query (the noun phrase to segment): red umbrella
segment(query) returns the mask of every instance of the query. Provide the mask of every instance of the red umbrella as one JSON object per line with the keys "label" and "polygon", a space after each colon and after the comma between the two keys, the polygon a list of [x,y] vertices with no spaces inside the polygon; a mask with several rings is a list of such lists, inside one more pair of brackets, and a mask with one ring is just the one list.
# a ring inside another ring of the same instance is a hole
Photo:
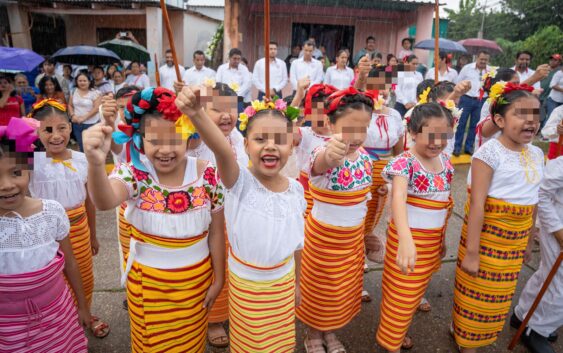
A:
{"label": "red umbrella", "polygon": [[468,39],[461,40],[457,42],[464,46],[470,54],[477,55],[480,50],[486,50],[493,54],[497,54],[503,52],[502,48],[494,41],[490,40],[475,38],[470,38]]}

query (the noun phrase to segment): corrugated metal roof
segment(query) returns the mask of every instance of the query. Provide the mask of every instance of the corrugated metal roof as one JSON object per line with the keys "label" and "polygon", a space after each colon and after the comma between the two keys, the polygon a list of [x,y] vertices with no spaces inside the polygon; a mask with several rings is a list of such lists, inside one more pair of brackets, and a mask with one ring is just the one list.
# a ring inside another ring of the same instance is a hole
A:
{"label": "corrugated metal roof", "polygon": [[[18,3],[29,5],[37,5],[58,3],[61,4],[70,4],[76,6],[86,7],[90,7],[94,3],[101,4],[105,4],[113,6],[124,7],[124,8],[131,7],[131,4],[152,4],[157,5],[161,2],[158,0],[18,0]],[[184,8],[185,0],[166,0],[167,5],[172,7],[179,8]]]}
{"label": "corrugated metal roof", "polygon": [[224,7],[225,1],[226,0],[188,0],[187,2],[187,6],[190,7]]}

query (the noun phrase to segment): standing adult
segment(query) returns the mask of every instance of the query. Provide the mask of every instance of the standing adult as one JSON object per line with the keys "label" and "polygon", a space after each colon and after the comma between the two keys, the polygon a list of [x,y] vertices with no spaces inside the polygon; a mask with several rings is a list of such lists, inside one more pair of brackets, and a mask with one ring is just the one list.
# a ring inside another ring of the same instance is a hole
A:
{"label": "standing adult", "polygon": [[347,50],[342,49],[337,52],[336,61],[336,65],[329,67],[326,72],[325,76],[324,83],[331,85],[339,89],[339,90],[349,88],[354,78],[354,72],[348,65],[349,55]]}
{"label": "standing adult", "polygon": [[[161,87],[163,87],[174,91],[174,82],[177,81],[176,71],[175,71],[173,55],[171,49],[167,49],[165,53],[165,64],[160,67],[159,70],[160,79]],[[180,77],[184,76],[186,70],[183,66],[179,65]]]}
{"label": "standing adult", "polygon": [[412,46],[412,39],[410,38],[403,38],[401,44],[402,47],[397,56],[398,59],[402,61],[406,58],[407,58],[411,55],[413,55]]}
{"label": "standing adult", "polygon": [[552,54],[549,58],[549,65],[550,71],[547,76],[540,81],[540,85],[542,92],[539,97],[542,104],[542,107],[540,112],[541,114],[542,128],[549,116],[547,113],[547,100],[550,95],[551,91],[550,85],[553,77],[562,67],[562,58],[560,54]]}
{"label": "standing adult", "polygon": [[[317,46],[316,40],[315,37],[311,36],[310,36],[307,41],[313,44],[314,49],[313,50],[312,55],[315,59],[319,60],[323,55],[321,51]],[[304,49],[300,51],[299,58],[302,58],[304,55]]]}
{"label": "standing adult", "polygon": [[551,91],[547,100],[547,116],[549,117],[554,109],[563,104],[563,66],[555,73],[550,83],[550,87]]}
{"label": "standing adult", "polygon": [[106,80],[104,70],[101,66],[94,66],[92,74],[94,82],[94,88],[102,95],[113,92],[112,86],[110,82]]}
{"label": "standing adult", "polygon": [[[277,96],[282,99],[282,90],[286,85],[288,81],[287,68],[285,62],[277,57],[278,50],[278,46],[276,42],[273,41],[269,43],[269,53],[268,57],[270,78],[270,97]],[[262,100],[265,94],[265,59],[261,58],[255,63],[252,77],[252,81],[254,85],[259,92],[258,96],[258,100]]]}
{"label": "standing adult", "polygon": [[93,83],[85,73],[79,73],[75,79],[75,86],[76,88],[69,102],[68,110],[72,123],[72,131],[81,151],[83,151],[82,136],[82,132],[99,122],[100,118],[98,112],[99,106],[101,103],[101,94],[93,88]]}
{"label": "standing adult", "polygon": [[73,74],[72,76],[73,70],[72,65],[68,64],[64,64],[66,65],[63,65],[63,78],[68,82],[69,86],[69,94],[71,94],[74,88],[74,81]]}
{"label": "standing adult", "polygon": [[141,71],[141,66],[139,62],[133,61],[130,65],[130,74],[127,76],[126,81],[127,84],[136,86],[142,89],[150,87],[150,81],[148,76]]}
{"label": "standing adult", "polygon": [[354,67],[356,67],[361,58],[365,56],[366,54],[369,55],[372,60],[375,55],[379,53],[376,49],[376,41],[374,37],[369,35],[366,39],[366,46],[357,52],[354,56],[352,62]]}
{"label": "standing adult", "polygon": [[241,64],[242,56],[242,52],[237,48],[232,48],[229,53],[229,61],[218,68],[216,76],[216,81],[226,84],[237,93],[237,95],[243,99],[246,104],[250,102],[248,95],[250,91],[252,78],[248,69],[245,65]]}
{"label": "standing adult", "polygon": [[63,76],[56,74],[55,69],[55,62],[52,58],[48,58],[42,63],[43,73],[37,76],[35,80],[35,86],[38,87],[40,81],[43,77],[48,76],[55,77],[58,81],[62,89],[67,101],[70,95],[69,82]]}
{"label": "standing adult", "polygon": [[294,45],[291,50],[291,53],[286,57],[285,61],[287,68],[287,72],[289,76],[289,72],[292,62],[299,58],[299,55],[302,49],[301,45]]}
{"label": "standing adult", "polygon": [[415,55],[411,55],[407,58],[407,62],[405,66],[405,71],[398,72],[398,83],[395,90],[396,96],[396,102],[394,108],[404,117],[406,112],[416,105],[417,101],[417,95],[416,93],[418,84],[423,81],[423,75],[415,70],[419,63],[418,59]]}
{"label": "standing adult", "polygon": [[303,56],[292,63],[290,70],[290,80],[294,93],[297,89],[298,80],[308,77],[310,80],[310,85],[318,84],[323,81],[323,67],[320,61],[313,58],[313,52],[315,48],[315,44],[311,41],[306,41],[303,46]]}
{"label": "standing adult", "polygon": [[27,77],[23,74],[19,73],[14,77],[16,91],[19,96],[23,99],[25,108],[25,114],[27,115],[31,110],[32,106],[36,101],[36,95],[40,92],[35,88],[29,86],[29,82]]}
{"label": "standing adult", "polygon": [[0,126],[4,126],[8,125],[9,120],[13,117],[19,117],[24,116],[25,112],[25,107],[23,99],[17,95],[14,89],[13,84],[11,79],[7,77],[0,77]]}
{"label": "standing adult", "polygon": [[475,136],[475,128],[480,119],[480,113],[485,100],[479,100],[479,90],[481,86],[481,78],[489,69],[488,63],[491,55],[485,50],[479,52],[475,63],[465,65],[456,79],[456,83],[466,80],[471,81],[471,89],[459,99],[459,108],[463,109],[455,135],[455,142],[453,156],[459,156],[463,146],[466,126],[469,119],[469,128],[465,142],[464,152],[472,156],[474,146]]}
{"label": "standing adult", "polygon": [[[524,82],[536,72],[529,67],[530,63],[534,55],[529,51],[525,50],[523,51],[519,51],[516,55],[516,64],[512,69],[516,71],[520,78],[520,82]],[[540,89],[540,81],[533,84],[534,89]]]}
{"label": "standing adult", "polygon": [[[446,81],[455,82],[458,75],[457,71],[454,69],[449,67],[449,59],[447,54],[443,52],[439,52],[439,58],[440,60],[438,66],[438,81]],[[425,79],[435,79],[435,72],[436,68],[432,66],[432,68],[428,70],[425,76]]]}
{"label": "standing adult", "polygon": [[60,86],[58,81],[53,77],[49,76],[45,76],[40,80],[39,85],[39,90],[40,94],[36,98],[37,102],[38,102],[44,99],[52,99],[57,101],[62,104],[66,104],[67,102],[64,94]]}
{"label": "standing adult", "polygon": [[125,81],[124,74],[120,71],[118,70],[113,73],[112,87],[114,95],[115,94],[122,88],[128,86],[128,85]]}
{"label": "standing adult", "polygon": [[216,75],[215,71],[205,66],[205,56],[203,51],[198,50],[193,53],[193,60],[194,66],[185,71],[183,78],[183,82],[187,85],[201,85],[205,80],[210,79],[215,79]]}
{"label": "standing adult", "polygon": [[461,54],[459,58],[457,60],[455,67],[454,67],[457,72],[459,73],[470,61],[471,60],[469,56],[465,54]]}

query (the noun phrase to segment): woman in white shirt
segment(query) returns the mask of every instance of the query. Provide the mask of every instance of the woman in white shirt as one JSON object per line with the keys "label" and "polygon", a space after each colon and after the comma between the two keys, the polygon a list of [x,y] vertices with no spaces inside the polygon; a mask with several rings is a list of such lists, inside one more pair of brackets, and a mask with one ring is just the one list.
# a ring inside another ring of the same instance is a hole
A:
{"label": "woman in white shirt", "polygon": [[75,84],[76,88],[69,101],[68,111],[70,115],[72,123],[72,131],[81,151],[83,151],[82,136],[82,132],[99,122],[100,118],[98,112],[99,107],[101,103],[101,96],[99,92],[93,89],[93,83],[85,73],[79,73],[75,79]]}
{"label": "woman in white shirt", "polygon": [[112,82],[112,86],[114,94],[115,94],[122,88],[128,86],[127,82],[125,82],[123,73],[118,70],[113,73],[112,78],[113,78]]}
{"label": "woman in white shirt", "polygon": [[325,83],[332,85],[339,89],[339,90],[348,88],[354,78],[354,73],[352,69],[348,67],[348,62],[349,56],[348,51],[344,50],[339,50],[336,57],[336,65],[329,67],[326,72],[325,77]]}
{"label": "woman in white shirt", "polygon": [[142,89],[150,87],[150,82],[149,77],[145,74],[141,72],[141,67],[139,62],[133,61],[130,66],[131,72],[127,77],[125,82],[129,85],[133,85],[138,87]]}

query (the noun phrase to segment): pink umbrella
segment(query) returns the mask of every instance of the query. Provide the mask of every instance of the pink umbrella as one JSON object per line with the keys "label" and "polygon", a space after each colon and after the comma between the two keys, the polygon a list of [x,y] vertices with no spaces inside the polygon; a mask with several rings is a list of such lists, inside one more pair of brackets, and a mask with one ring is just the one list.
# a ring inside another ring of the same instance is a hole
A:
{"label": "pink umbrella", "polygon": [[475,38],[471,38],[462,40],[458,41],[458,43],[464,46],[470,54],[477,55],[479,51],[483,50],[487,50],[492,54],[497,54],[503,52],[502,48],[494,41],[490,40]]}

